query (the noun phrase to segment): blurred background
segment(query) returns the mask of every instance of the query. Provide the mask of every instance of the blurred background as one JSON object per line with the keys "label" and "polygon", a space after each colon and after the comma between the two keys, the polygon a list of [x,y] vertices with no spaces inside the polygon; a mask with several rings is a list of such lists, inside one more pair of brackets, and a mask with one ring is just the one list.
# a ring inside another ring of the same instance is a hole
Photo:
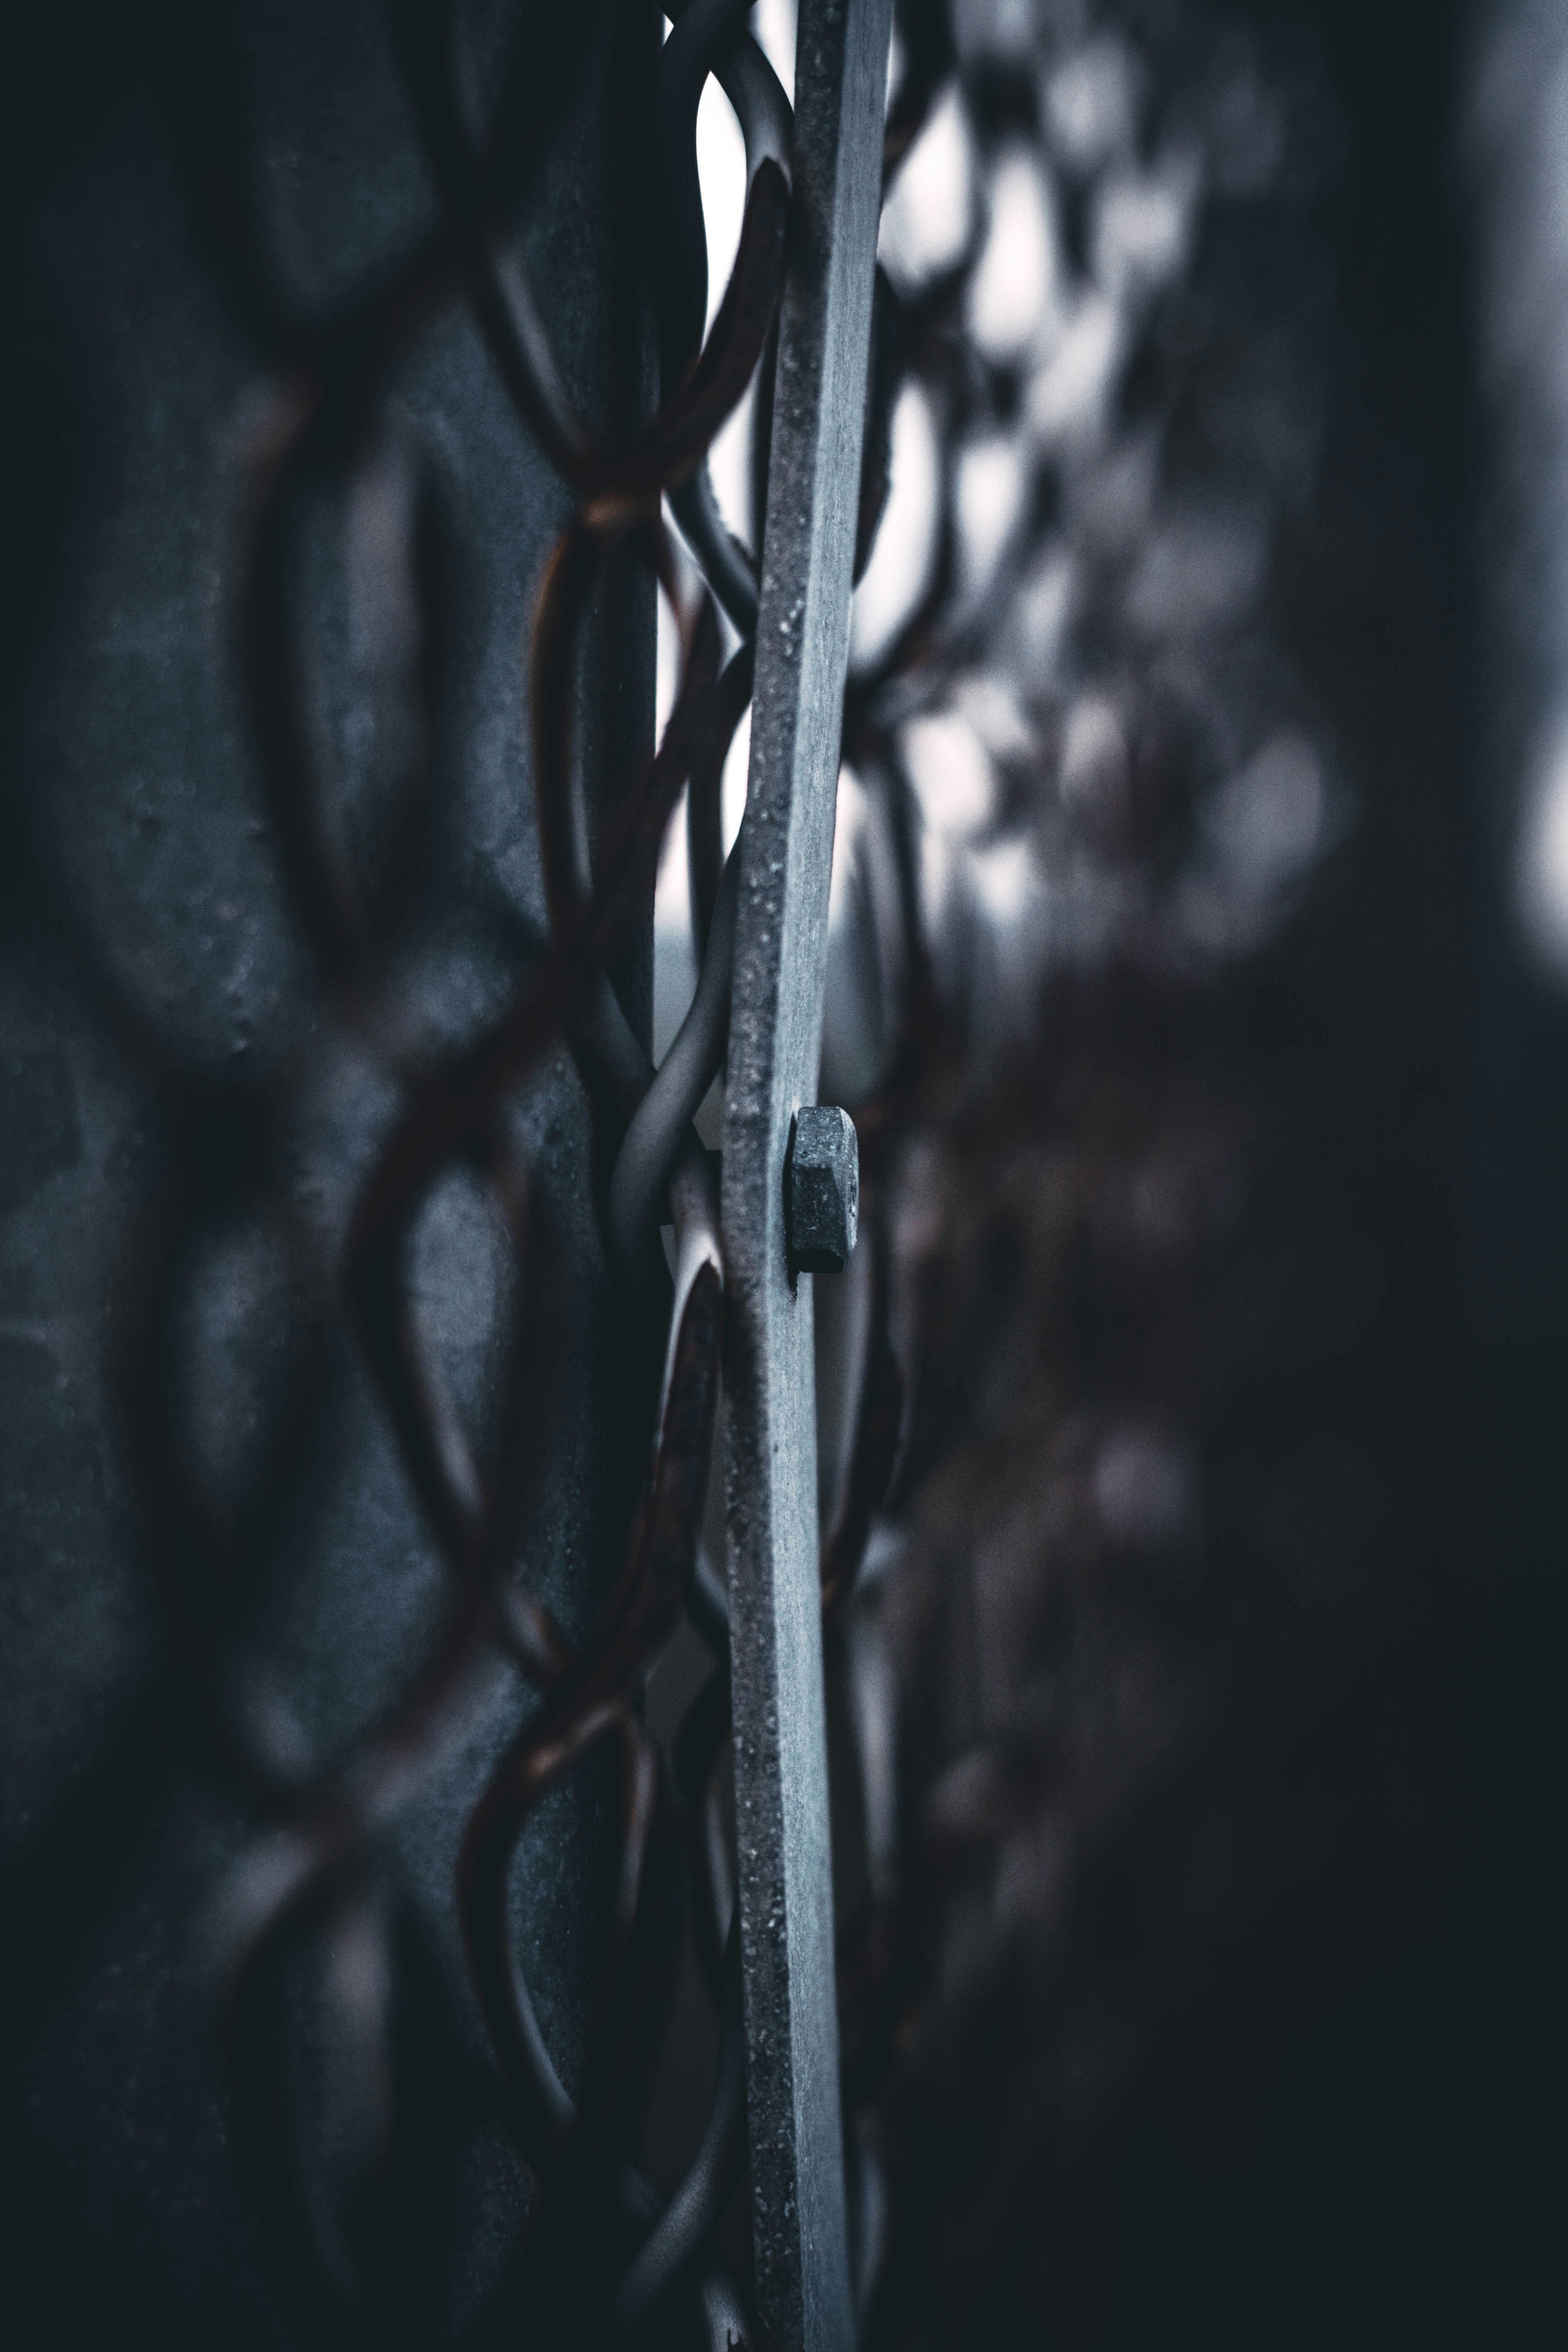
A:
{"label": "blurred background", "polygon": [[[897,10],[867,460],[887,502],[856,594],[833,876],[822,1098],[859,1130],[864,1233],[842,1281],[817,1279],[825,1528],[854,1516],[854,1433],[884,1347],[902,1382],[888,1493],[826,1628],[847,2168],[864,2342],[892,2347],[1512,2343],[1550,2314],[1549,2118],[1554,2107],[1556,1589],[1568,1540],[1568,17],[1551,0],[910,0]],[[26,2343],[489,2343],[556,2309],[515,2284],[521,2217],[537,2210],[462,1976],[450,1857],[519,1701],[475,1695],[400,1831],[395,1863],[340,1916],[335,1991],[288,1979],[326,2200],[314,2241],[383,2284],[302,2287],[265,2211],[274,2146],[239,2145],[206,2051],[211,1904],[284,1803],[348,1753],[438,1618],[440,1570],[363,1376],[315,1288],[389,1126],[396,1057],[322,992],[288,903],[288,847],[256,784],[229,629],[237,548],[258,453],[286,428],[299,348],[423,230],[416,9],[90,7],[36,22],[5,77],[6,698],[0,979],[6,2290]],[[385,916],[379,971],[432,1066],[464,1050],[539,950],[517,647],[569,500],[522,437],[466,313],[409,329],[386,411],[336,489],[311,487],[296,648],[335,821]],[[647,1416],[647,1365],[617,1322],[595,1226],[605,1160],[592,1109],[561,1055],[517,1116],[546,1203],[531,1500],[521,1516],[531,1579],[585,1638],[625,1533]],[[520,238],[565,372],[599,430],[647,404],[638,101],[658,24],[606,6]],[[609,1798],[591,1774],[556,1793],[528,1846],[521,1930],[554,2046],[584,2035]],[[454,1392],[477,1420],[503,1388],[497,1339],[512,1278],[460,1171],[415,1236]],[[680,633],[649,582],[595,620],[578,719],[591,807],[679,688]],[[668,2190],[706,2113],[716,2021],[689,1937],[673,1961],[640,2160]],[[662,1054],[695,981],[683,803],[616,974]],[[747,191],[743,142],[716,79],[696,116],[711,322],[730,277]],[[647,1719],[673,1745],[712,1661],[685,1624],[653,1670]],[[711,453],[730,530],[753,545],[754,393]],[[401,782],[421,760],[438,781],[404,883],[376,866]],[[476,8],[477,83],[520,42],[554,65],[534,16]],[[158,1300],[172,1394],[153,1431],[127,1344]],[[793,88],[792,0],[758,0],[752,31]],[[395,2080],[418,2159],[339,2074],[383,2095]],[[744,802],[747,726],[723,775],[726,845]],[[367,2019],[402,2053],[385,2082],[353,2043]]]}
{"label": "blurred background", "polygon": [[[1482,2341],[1522,2328],[1542,2291],[1549,1754],[1564,1360],[1564,824],[1563,507],[1568,28],[1552,6],[1297,8],[958,0],[899,18],[892,87],[935,55],[946,69],[883,211],[879,351],[894,352],[889,505],[857,600],[836,851],[824,1096],[857,1109],[911,1396],[893,1504],[858,1591],[860,1635],[899,1688],[885,1884],[839,1885],[841,1933],[879,1914],[910,1979],[863,2115],[889,2168],[892,2213],[872,2340],[982,2343],[1023,2327],[1063,2342]],[[698,121],[714,286],[739,227],[740,134],[711,83]],[[660,1004],[687,987],[684,863],[672,842],[658,900]],[[742,417],[714,452],[717,493],[737,531],[747,517]],[[758,30],[787,79],[790,10],[763,5]],[[731,829],[742,805],[743,742],[725,777]]]}

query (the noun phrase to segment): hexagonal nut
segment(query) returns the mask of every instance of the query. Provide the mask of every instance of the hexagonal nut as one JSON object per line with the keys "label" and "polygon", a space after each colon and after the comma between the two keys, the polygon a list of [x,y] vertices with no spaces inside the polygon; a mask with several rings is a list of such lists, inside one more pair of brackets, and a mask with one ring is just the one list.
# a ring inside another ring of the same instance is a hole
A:
{"label": "hexagonal nut", "polygon": [[786,1220],[791,1266],[796,1271],[841,1272],[854,1248],[858,1231],[858,1136],[848,1114],[835,1106],[803,1107],[796,1114],[786,1175]]}

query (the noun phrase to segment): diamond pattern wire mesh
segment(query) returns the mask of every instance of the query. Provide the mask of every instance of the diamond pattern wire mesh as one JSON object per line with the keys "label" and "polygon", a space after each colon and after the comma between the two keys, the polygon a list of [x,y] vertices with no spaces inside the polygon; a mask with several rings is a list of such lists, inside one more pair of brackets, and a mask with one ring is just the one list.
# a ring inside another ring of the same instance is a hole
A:
{"label": "diamond pattern wire mesh", "polygon": [[[170,1052],[138,969],[95,972],[110,1034],[150,1077],[170,1174],[126,1244],[114,1317],[124,1459],[175,1636],[159,1724],[131,1744],[139,1784],[168,1758],[205,1757],[252,1826],[200,1906],[227,2060],[227,2143],[257,2203],[290,2323],[337,2341],[402,2324],[375,2273],[400,2226],[398,2104],[406,2080],[389,1843],[494,1715],[498,1681],[520,1675],[536,1700],[491,1764],[458,1841],[456,1902],[469,1981],[493,2055],[492,2115],[535,2180],[531,2236],[480,2326],[522,2308],[617,2336],[696,2326],[720,2347],[750,2335],[743,2292],[713,2243],[745,2158],[740,1979],[719,1788],[728,1719],[722,1582],[696,1549],[714,1423],[722,1303],[715,1170],[689,1122],[723,1058],[734,892],[719,844],[719,773],[750,689],[755,570],[721,531],[695,467],[770,350],[788,222],[789,106],[732,1],[690,0],[658,53],[652,11],[622,11],[647,34],[646,260],[659,346],[657,398],[626,430],[591,428],[574,404],[516,241],[555,111],[572,104],[598,16],[563,25],[414,6],[391,12],[393,69],[440,208],[394,265],[303,301],[251,169],[255,64],[215,19],[174,77],[188,213],[269,387],[244,418],[237,544],[220,593],[241,715],[263,791],[265,842],[287,887],[315,1006],[293,1045],[256,1051],[241,1009],[227,1068]],[[535,588],[526,682],[546,933],[542,938],[479,885],[466,919],[489,936],[488,1001],[458,1014],[424,987],[416,908],[448,714],[443,634],[462,626],[449,514],[391,390],[420,337],[460,305],[573,511]],[[550,1467],[540,1456],[561,1311],[560,1219],[535,1172],[542,1138],[530,1091],[564,1044],[614,1150],[604,1162],[604,1244],[617,1297],[629,1438],[658,1404],[649,1465],[605,1463],[605,1486],[631,1503],[623,1566],[587,1638],[572,1637],[520,1570]],[[279,1685],[268,1637],[321,1479],[316,1457],[347,1350],[363,1367],[447,1581],[368,1726],[324,1757],[305,1733],[312,1693]],[[516,1855],[555,1791],[588,1760],[616,1829],[582,2047],[553,2055],[516,1937]],[[594,812],[583,808],[580,676],[640,577],[657,582],[678,620],[681,677],[658,749]],[[637,2165],[643,2101],[684,1930],[687,1882],[721,2027],[710,2116],[679,2187],[662,2198]],[[663,832],[686,793],[700,978],[689,1019],[657,1076],[611,975],[634,971]],[[697,100],[711,66],[728,86],[748,136],[748,190],[738,258],[710,334],[694,140]],[[668,1753],[646,1727],[642,1684],[684,1612],[717,1657]],[[382,1103],[373,1142],[321,1213],[322,1129],[348,1087]],[[677,553],[660,509],[667,493],[730,612],[730,656],[713,593]],[[475,1307],[450,1328],[452,1184]],[[47,1890],[70,1851],[69,1832],[32,1867]],[[97,1822],[105,1864],[116,1842],[112,1791]],[[674,1220],[674,1295],[658,1230]]]}
{"label": "diamond pattern wire mesh", "polygon": [[[647,93],[647,266],[656,297],[658,390],[622,433],[589,430],[566,389],[517,235],[546,127],[582,71],[588,13],[531,11],[487,50],[458,10],[395,9],[399,87],[441,204],[437,224],[386,279],[303,312],[280,293],[233,140],[220,41],[196,73],[188,162],[201,234],[274,390],[247,425],[241,545],[223,586],[276,858],[318,979],[319,1033],[292,1060],[211,1085],[168,1067],[155,1024],[107,971],[131,1055],[163,1076],[176,1171],[119,1310],[129,1457],[177,1636],[176,1695],[162,1730],[242,1790],[252,1832],[205,1913],[231,2080],[230,2136],[261,2214],[288,2325],[343,2343],[402,2324],[377,2298],[376,2252],[429,2217],[398,2202],[396,2114],[413,2063],[399,2039],[390,1881],[381,1857],[400,1817],[440,1787],[508,1673],[534,1696],[453,1840],[464,1962],[492,2059],[490,2119],[533,2181],[528,2241],[463,2339],[476,2346],[535,2322],[623,2340],[751,2334],[742,2239],[721,2231],[745,2162],[739,1978],[724,1796],[728,1696],[724,1591],[700,1532],[721,1375],[714,1171],[691,1122],[723,1059],[732,903],[721,824],[724,765],[749,694],[755,565],[728,533],[702,460],[754,381],[753,449],[765,451],[772,331],[788,231],[788,112],[737,5],[688,0]],[[1190,1465],[1170,1430],[1061,1428],[1044,1497],[945,1577],[922,1483],[967,1412],[962,1293],[945,1291],[972,1150],[964,1089],[1074,986],[1110,971],[1077,1035],[1090,1062],[1142,983],[1197,992],[1273,936],[1333,841],[1349,798],[1324,728],[1261,611],[1269,538],[1309,475],[1321,404],[1307,299],[1220,399],[1227,259],[1245,275],[1249,223],[1289,257],[1320,191],[1312,75],[1271,83],[1222,22],[1188,12],[1163,48],[1120,13],[902,8],[885,151],[888,196],[858,571],[872,560],[890,466],[930,450],[931,524],[921,550],[895,530],[895,498],[877,559],[909,574],[884,630],[867,629],[847,696],[824,1097],[853,1108],[865,1174],[861,1244],[841,1297],[822,1299],[823,1581],[857,2301],[865,2320],[889,2257],[885,2137],[929,2010],[934,1951],[961,1946],[963,1906],[905,1865],[931,1825],[954,1882],[978,1855],[1027,1912],[1070,1883],[1074,1822],[1046,1791],[1057,1733],[1042,1732],[1014,1668],[1031,1654],[1025,1578],[1008,1581],[1029,1510],[1080,1504],[1086,1584],[1107,1543],[1184,1553]],[[441,507],[385,386],[433,318],[460,310],[571,500],[534,601],[526,684],[547,929],[535,937],[480,880],[469,912],[502,974],[478,1015],[445,1016],[401,930],[440,761],[443,630],[461,625]],[[444,1602],[381,1720],[324,1769],[247,1648],[312,1499],[311,1444],[346,1344],[367,1369],[444,1573]],[[597,1623],[573,1638],[520,1570],[550,1471],[538,1434],[563,1311],[534,1088],[564,1043],[614,1148],[602,1150],[600,1210],[631,1402],[616,1423],[626,1461],[605,1461],[629,1524],[626,1553]],[[568,1777],[595,1764],[613,1847],[584,2048],[534,2001],[510,1890]],[[681,652],[674,706],[654,757],[623,777],[594,827],[582,807],[574,681],[608,613],[651,577],[673,615]],[[203,1268],[248,1256],[290,1306],[242,1477],[215,1486],[204,1460],[228,1440],[203,1431]],[[662,2197],[638,2165],[683,1937],[689,1931],[721,2022],[708,2123],[683,2180]],[[657,1075],[622,1004],[671,812],[685,794],[695,966],[693,1011]],[[352,1199],[301,1211],[297,1164],[324,1073],[352,1058],[395,1101]],[[746,137],[746,211],[731,278],[704,341],[704,230],[693,145],[699,97],[717,72]],[[485,1292],[488,1433],[423,1309],[435,1195],[465,1188],[461,1278]],[[1238,1163],[1224,1122],[1178,1121],[1128,1229],[1163,1214],[1173,1281],[1190,1276],[1184,1201],[1221,1194]],[[960,1590],[995,1617],[965,1742],[948,1722],[945,1609]],[[709,1662],[668,1745],[643,1704],[647,1675],[683,1623]],[[374,614],[358,648],[301,621],[333,560],[359,565]],[[1182,502],[1183,442],[1228,419],[1243,496]],[[333,662],[370,674],[380,701],[374,751],[324,730]],[[887,2340],[921,2339],[933,2318],[910,2314],[917,2198],[893,2242],[901,2265],[875,2322]],[[1078,1161],[1049,1198],[1086,1216],[1093,1171]],[[1014,1220],[1060,1272],[1062,1233]]]}

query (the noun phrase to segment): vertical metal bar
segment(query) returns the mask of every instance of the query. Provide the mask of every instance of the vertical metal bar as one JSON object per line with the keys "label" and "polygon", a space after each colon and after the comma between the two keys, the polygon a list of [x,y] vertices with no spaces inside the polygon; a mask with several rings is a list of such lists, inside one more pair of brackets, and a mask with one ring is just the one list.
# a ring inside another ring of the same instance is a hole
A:
{"label": "vertical metal bar", "polygon": [[724,1131],[722,1222],[727,1287],[727,1494],[740,1887],[759,2324],[766,2352],[848,2352],[852,2331],[845,2215],[820,1625],[811,1276],[789,1278],[784,1220],[784,1161],[795,1109],[816,1098],[828,896],[877,232],[890,0],[801,0],[797,41],[791,258],[780,323]]}

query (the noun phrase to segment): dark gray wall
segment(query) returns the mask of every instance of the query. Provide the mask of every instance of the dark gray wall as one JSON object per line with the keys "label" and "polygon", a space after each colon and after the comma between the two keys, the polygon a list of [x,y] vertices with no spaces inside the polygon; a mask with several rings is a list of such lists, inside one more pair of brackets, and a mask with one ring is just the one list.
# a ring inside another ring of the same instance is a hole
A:
{"label": "dark gray wall", "polygon": [[[252,1768],[303,1782],[339,1759],[406,1693],[450,1606],[451,1583],[333,1288],[351,1208],[403,1098],[380,1016],[327,981],[288,868],[243,679],[237,597],[261,437],[278,429],[299,362],[279,321],[340,319],[436,226],[440,209],[388,20],[376,5],[275,5],[36,26],[7,109],[8,759],[0,959],[0,1811],[5,2269],[8,2342],[72,2344],[112,2334],[172,2346],[455,2340],[493,2292],[530,2203],[460,1954],[453,1872],[465,1817],[531,1699],[515,1672],[497,1667],[365,1870],[335,1945],[307,1934],[282,1968],[267,2070],[289,2065],[325,2205],[371,2287],[356,2312],[311,2273],[288,2149],[235,2161],[210,1971],[215,1906],[269,1812]],[[522,658],[532,596],[570,499],[515,414],[465,301],[447,299],[410,322],[359,425],[302,491],[289,605],[315,803],[371,897],[374,969],[401,1046],[451,1058],[515,990],[543,935]],[[525,1309],[538,1380],[527,1429],[493,1425],[514,1297],[479,1179],[455,1166],[420,1216],[413,1277],[457,1397],[489,1451],[529,1449],[521,1572],[581,1635],[616,1560],[647,1428],[643,1368],[620,1338],[599,1244],[595,1120],[567,1055],[556,1053],[516,1113],[533,1178],[540,1274]],[[645,398],[641,311],[625,256],[652,13],[594,5],[537,65],[554,82],[526,203],[523,247],[574,393],[600,428]],[[548,2037],[571,2075],[601,1904],[607,1789],[587,1773],[533,1825],[517,1879],[518,1927]],[[596,620],[578,701],[589,800],[601,800],[652,732],[652,590],[628,582]],[[384,2147],[359,2102],[351,2026],[374,2013],[382,1984],[391,2013],[395,2126]],[[479,89],[500,89],[516,12],[474,11]],[[646,1032],[652,915],[620,974]]]}

